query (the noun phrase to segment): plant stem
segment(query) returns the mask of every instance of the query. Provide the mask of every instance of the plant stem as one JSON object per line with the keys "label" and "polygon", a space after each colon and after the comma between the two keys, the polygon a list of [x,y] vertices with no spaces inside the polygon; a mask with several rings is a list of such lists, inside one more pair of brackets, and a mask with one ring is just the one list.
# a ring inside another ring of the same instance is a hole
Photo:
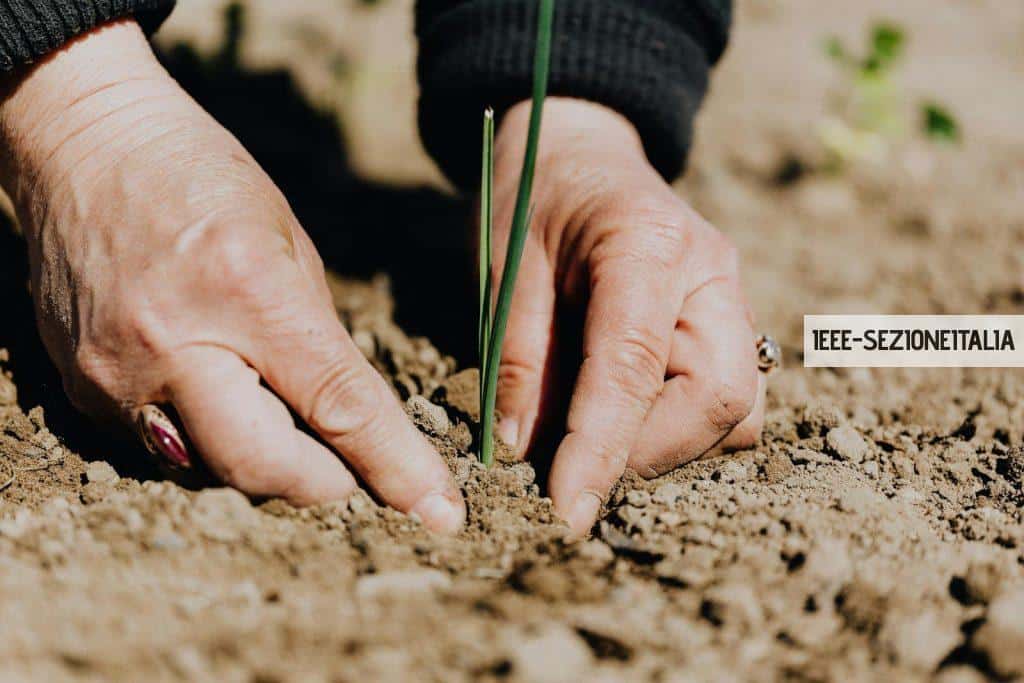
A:
{"label": "plant stem", "polygon": [[509,242],[496,307],[486,363],[485,391],[481,408],[482,435],[481,442],[481,460],[488,468],[493,463],[494,449],[493,434],[498,372],[513,291],[529,226],[532,190],[541,125],[549,77],[554,8],[555,0],[540,0],[536,49],[535,53],[532,107],[526,148]]}
{"label": "plant stem", "polygon": [[493,200],[494,165],[493,158],[494,136],[494,111],[488,107],[484,115],[483,154],[481,177],[479,253],[479,298],[478,349],[481,377],[479,393],[481,407],[484,401],[484,384],[483,379],[486,375],[488,353],[492,326],[491,275],[492,262]]}

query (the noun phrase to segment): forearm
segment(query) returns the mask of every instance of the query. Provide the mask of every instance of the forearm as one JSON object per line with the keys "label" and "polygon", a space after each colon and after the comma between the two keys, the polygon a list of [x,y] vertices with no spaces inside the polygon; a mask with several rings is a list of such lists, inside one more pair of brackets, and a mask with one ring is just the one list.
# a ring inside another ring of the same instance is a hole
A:
{"label": "forearm", "polygon": [[[557,5],[550,94],[586,99],[607,106],[628,118],[639,131],[652,164],[667,178],[679,174],[690,142],[692,121],[706,90],[709,70],[725,49],[730,21],[730,0],[560,0]],[[417,8],[417,34],[420,40],[419,80],[421,85],[420,126],[425,146],[457,185],[472,186],[479,169],[474,137],[465,133],[476,128],[484,106],[494,106],[499,112],[529,97],[532,70],[535,0],[505,0],[490,2],[447,0],[419,0]]]}

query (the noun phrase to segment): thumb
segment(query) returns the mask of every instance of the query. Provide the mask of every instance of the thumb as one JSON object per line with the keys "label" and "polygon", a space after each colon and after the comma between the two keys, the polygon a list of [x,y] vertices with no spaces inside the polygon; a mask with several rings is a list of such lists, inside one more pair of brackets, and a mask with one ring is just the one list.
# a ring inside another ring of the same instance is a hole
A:
{"label": "thumb", "polygon": [[534,239],[527,239],[510,309],[508,325],[500,364],[496,406],[501,417],[497,429],[498,436],[521,458],[526,454],[537,425],[545,379],[549,362],[555,307],[554,275],[541,243]]}

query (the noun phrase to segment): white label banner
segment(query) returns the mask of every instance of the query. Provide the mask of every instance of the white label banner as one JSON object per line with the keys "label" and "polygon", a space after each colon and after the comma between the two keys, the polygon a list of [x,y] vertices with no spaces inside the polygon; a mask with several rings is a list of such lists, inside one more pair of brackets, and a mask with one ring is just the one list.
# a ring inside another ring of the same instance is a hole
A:
{"label": "white label banner", "polygon": [[1006,315],[806,315],[804,319],[804,367],[1024,367],[1024,316]]}

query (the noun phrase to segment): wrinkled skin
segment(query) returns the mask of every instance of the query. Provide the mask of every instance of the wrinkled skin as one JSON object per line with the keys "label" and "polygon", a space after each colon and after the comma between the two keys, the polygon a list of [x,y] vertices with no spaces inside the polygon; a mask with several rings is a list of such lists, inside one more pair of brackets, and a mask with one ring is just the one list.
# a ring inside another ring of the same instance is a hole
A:
{"label": "wrinkled skin", "polygon": [[[553,334],[560,306],[583,306],[582,361],[572,391],[564,437],[554,459],[549,486],[558,511],[581,535],[593,524],[601,501],[628,465],[647,478],[657,476],[716,449],[733,450],[751,446],[759,439],[764,413],[764,379],[758,371],[752,317],[742,293],[736,249],[722,234],[696,214],[661,178],[646,159],[637,132],[627,120],[600,105],[554,97],[547,103],[534,194],[536,209],[517,283],[499,377],[500,436],[524,455],[534,439],[545,406],[557,405],[551,380],[558,375]],[[530,106],[524,103],[512,110],[502,124],[496,146],[496,257],[504,254],[525,143]],[[503,261],[498,257],[493,277],[500,278]]]}
{"label": "wrinkled skin", "polygon": [[[439,455],[411,423],[385,383],[360,354],[334,313],[321,261],[280,192],[236,140],[195,104],[157,64],[137,25],[125,21],[96,31],[33,70],[5,100],[0,112],[4,147],[10,152],[3,180],[12,192],[28,239],[39,328],[74,404],[85,413],[131,425],[143,403],[172,403],[205,463],[226,482],[250,494],[282,496],[299,505],[345,498],[356,486],[351,467],[390,505],[416,513],[435,530],[454,531],[463,525],[464,503]],[[322,438],[323,444],[296,428],[289,406]]]}
{"label": "wrinkled skin", "polygon": [[[0,109],[1,183],[11,193],[27,236],[39,328],[74,405],[90,415],[132,425],[144,403],[172,403],[201,459],[224,481],[250,494],[282,496],[299,505],[345,498],[356,486],[354,471],[387,503],[420,516],[433,530],[455,532],[466,518],[463,501],[439,455],[411,424],[384,382],[361,356],[334,313],[319,256],[278,190],[237,141],[196,105],[158,65],[134,22],[122,21],[95,30],[9,82]],[[586,305],[582,365],[572,391],[566,435],[554,459],[550,490],[558,511],[580,535],[592,526],[601,499],[628,464],[646,476],[661,473],[716,448],[740,448],[757,441],[763,413],[763,383],[758,377],[749,312],[741,294],[735,249],[676,196],[648,164],[634,129],[626,120],[599,105],[554,97],[549,103],[537,175],[536,212],[515,297],[499,386],[500,433],[524,456],[529,449],[551,388],[554,319],[561,304]],[[529,106],[523,103],[507,114],[497,137],[497,256],[503,253],[524,143]],[[295,426],[289,407],[322,439],[316,440]]]}

